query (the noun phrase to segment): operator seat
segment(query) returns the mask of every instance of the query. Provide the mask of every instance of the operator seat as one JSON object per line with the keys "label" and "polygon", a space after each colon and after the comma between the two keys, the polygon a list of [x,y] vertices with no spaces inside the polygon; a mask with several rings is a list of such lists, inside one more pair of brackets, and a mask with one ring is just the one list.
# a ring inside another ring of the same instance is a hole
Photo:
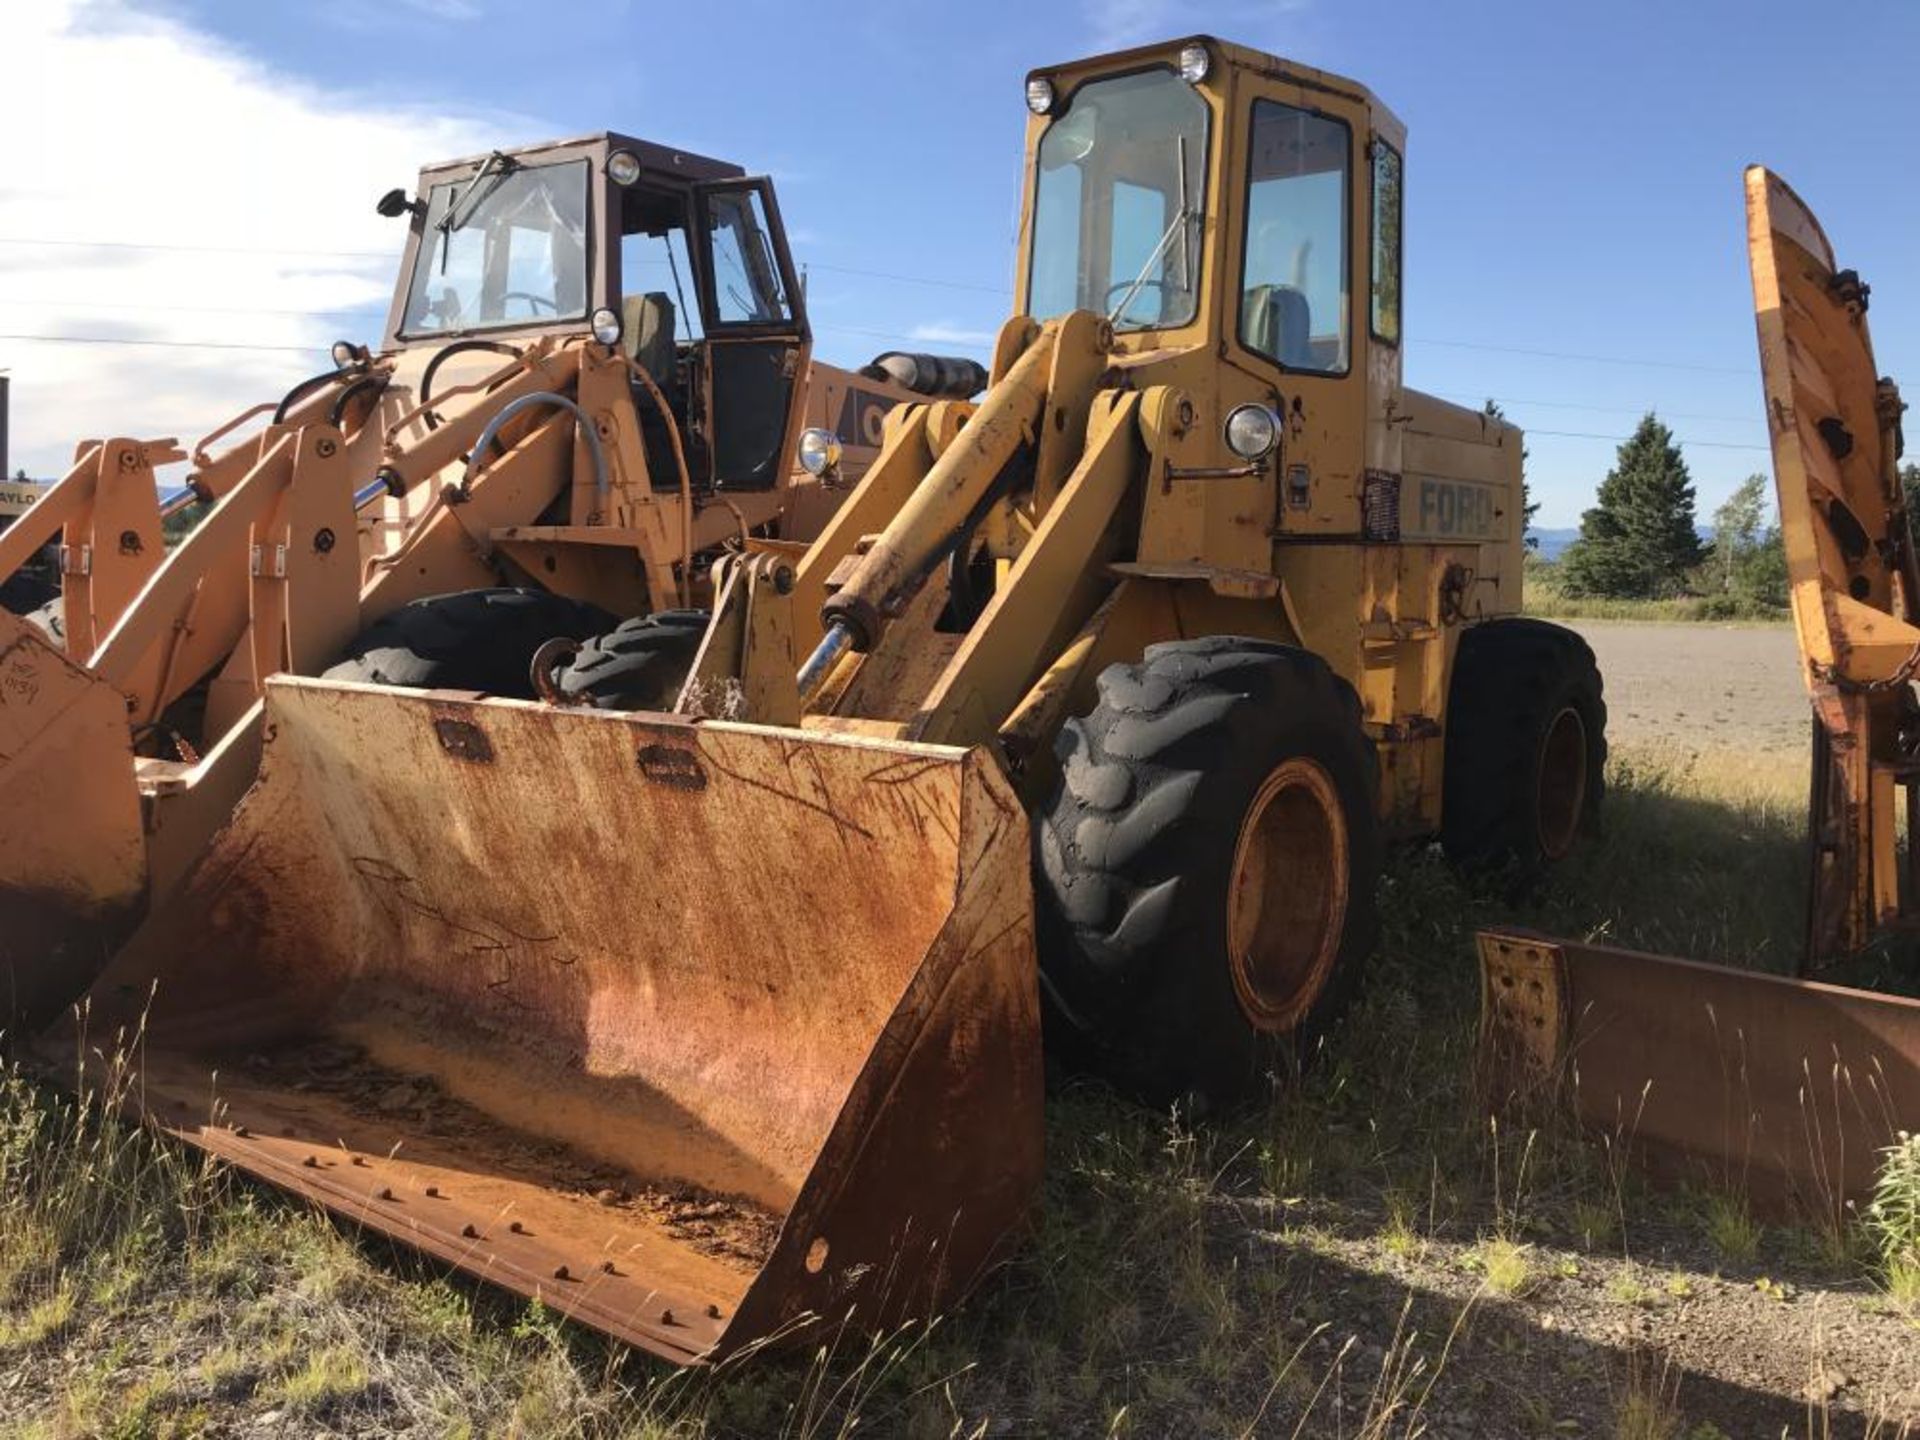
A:
{"label": "operator seat", "polygon": [[669,388],[674,378],[676,313],[672,300],[661,291],[625,296],[622,303],[622,328],[623,342],[627,355],[641,365],[663,390]]}
{"label": "operator seat", "polygon": [[[691,440],[685,433],[686,411],[677,376],[676,313],[672,300],[665,293],[649,292],[622,298],[622,345],[625,353],[651,376],[674,412],[673,423],[681,428],[684,445]],[[678,466],[669,436],[668,421],[638,383],[631,385],[650,477],[656,489],[674,489],[678,482]]]}
{"label": "operator seat", "polygon": [[1286,367],[1311,370],[1319,368],[1312,353],[1310,304],[1303,292],[1290,285],[1271,284],[1252,287],[1247,293],[1243,305],[1242,327],[1245,341],[1250,348],[1276,359]]}

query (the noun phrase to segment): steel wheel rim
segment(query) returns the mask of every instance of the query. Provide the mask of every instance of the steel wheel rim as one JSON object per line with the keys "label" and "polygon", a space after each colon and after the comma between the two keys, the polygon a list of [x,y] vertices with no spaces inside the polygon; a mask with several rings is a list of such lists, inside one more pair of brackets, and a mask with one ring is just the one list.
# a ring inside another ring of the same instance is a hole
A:
{"label": "steel wheel rim", "polygon": [[1586,803],[1589,759],[1586,726],[1577,706],[1568,704],[1554,716],[1543,739],[1536,775],[1536,816],[1537,836],[1543,856],[1549,860],[1561,860],[1572,850]]}
{"label": "steel wheel rim", "polygon": [[1228,955],[1235,993],[1243,1011],[1258,1030],[1279,1032],[1295,1028],[1324,990],[1338,957],[1350,891],[1346,817],[1329,772],[1312,759],[1297,756],[1282,763],[1265,779],[1242,821],[1228,882]]}

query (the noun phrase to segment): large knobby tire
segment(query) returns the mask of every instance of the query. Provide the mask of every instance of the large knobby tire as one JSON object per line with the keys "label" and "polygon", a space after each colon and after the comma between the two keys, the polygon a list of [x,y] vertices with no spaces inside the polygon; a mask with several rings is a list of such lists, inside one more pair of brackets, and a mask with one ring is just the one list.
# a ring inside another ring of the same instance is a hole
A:
{"label": "large knobby tire", "polygon": [[1573,630],[1537,620],[1510,618],[1482,623],[1461,635],[1449,692],[1442,797],[1442,844],[1450,860],[1469,868],[1512,867],[1523,876],[1536,875],[1571,852],[1581,835],[1595,829],[1604,792],[1606,709],[1600,675],[1590,646]]}
{"label": "large knobby tire", "polygon": [[1376,809],[1377,763],[1353,691],[1311,652],[1260,640],[1216,637],[1151,646],[1140,664],[1110,666],[1098,679],[1098,704],[1088,716],[1067,722],[1057,744],[1062,774],[1035,824],[1043,974],[1055,1028],[1069,1054],[1148,1103],[1191,1102],[1217,1109],[1257,1096],[1284,1061],[1301,1061],[1350,1000],[1374,942],[1381,847]]}
{"label": "large knobby tire", "polygon": [[495,588],[449,594],[414,600],[374,622],[351,643],[343,659],[325,671],[325,678],[407,688],[469,690],[507,698],[534,699],[530,670],[533,653],[549,639],[583,640],[609,627],[615,618],[597,606],[538,589]]}
{"label": "large knobby tire", "polygon": [[709,623],[708,611],[681,608],[629,620],[583,644],[558,677],[557,688],[565,699],[603,709],[625,711],[669,709],[677,699]]}
{"label": "large knobby tire", "polygon": [[51,577],[36,570],[21,570],[0,582],[0,606],[17,615],[28,617],[45,609],[48,604],[58,605],[60,592],[58,586]]}

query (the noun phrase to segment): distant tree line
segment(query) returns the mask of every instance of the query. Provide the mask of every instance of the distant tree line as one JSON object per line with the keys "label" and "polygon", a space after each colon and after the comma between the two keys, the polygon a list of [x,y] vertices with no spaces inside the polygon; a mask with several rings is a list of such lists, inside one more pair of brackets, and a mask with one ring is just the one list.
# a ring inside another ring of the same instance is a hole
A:
{"label": "distant tree line", "polygon": [[[1557,568],[1559,589],[1568,596],[1616,599],[1664,599],[1688,596],[1724,603],[1732,610],[1784,609],[1788,602],[1787,568],[1768,475],[1748,476],[1714,512],[1712,541],[1703,543],[1697,530],[1695,493],[1688,467],[1667,426],[1650,412],[1617,451],[1615,465],[1600,485],[1594,506],[1583,513],[1578,540],[1568,547]],[[1907,462],[1899,470],[1910,515],[1920,515],[1920,463]]]}

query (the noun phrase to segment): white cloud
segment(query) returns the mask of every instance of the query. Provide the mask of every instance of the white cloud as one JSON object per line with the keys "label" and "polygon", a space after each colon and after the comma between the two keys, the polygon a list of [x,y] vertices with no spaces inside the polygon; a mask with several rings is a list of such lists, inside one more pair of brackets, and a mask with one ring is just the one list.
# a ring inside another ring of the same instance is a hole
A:
{"label": "white cloud", "polygon": [[995,338],[994,332],[966,328],[943,322],[917,324],[910,330],[910,337],[913,341],[938,344],[983,346],[992,344]]}
{"label": "white cloud", "polygon": [[408,30],[423,34],[438,26],[467,23],[480,19],[485,12],[476,0],[331,0],[317,8],[314,17],[341,30],[361,35]]}
{"label": "white cloud", "polygon": [[[499,114],[457,116],[317,89],[179,21],[140,14],[125,0],[38,0],[0,7],[0,53],[8,56],[7,83],[0,87],[0,133],[8,136],[8,164],[0,174],[0,368],[12,372],[12,464],[46,477],[65,470],[77,438],[116,435],[193,441],[248,406],[272,398],[325,363],[327,344],[341,335],[377,339],[404,229],[373,214],[373,199],[396,183],[410,186],[419,164],[544,135]],[[263,351],[36,343],[10,338],[22,335],[106,336],[288,347]],[[468,0],[416,0],[457,9]]]}
{"label": "white cloud", "polygon": [[476,0],[399,0],[400,4],[433,20],[450,21],[467,21],[479,18],[483,12]]}
{"label": "white cloud", "polygon": [[1120,49],[1200,32],[1212,33],[1227,39],[1246,34],[1246,43],[1261,44],[1264,38],[1249,28],[1305,9],[1311,0],[1241,0],[1237,3],[1216,3],[1203,8],[1181,0],[1082,0],[1081,10],[1089,26],[1093,46],[1099,50]]}

